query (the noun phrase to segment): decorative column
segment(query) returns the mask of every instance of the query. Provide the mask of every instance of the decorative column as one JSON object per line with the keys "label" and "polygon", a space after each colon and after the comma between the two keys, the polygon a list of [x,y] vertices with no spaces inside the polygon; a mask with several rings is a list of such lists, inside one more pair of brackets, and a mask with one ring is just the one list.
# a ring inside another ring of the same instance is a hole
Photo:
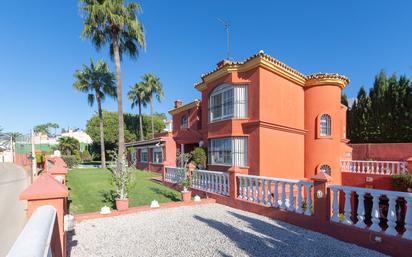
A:
{"label": "decorative column", "polygon": [[67,214],[67,204],[68,190],[66,186],[60,183],[50,175],[45,173],[40,176],[27,188],[20,194],[19,199],[22,200],[27,200],[27,214],[29,218],[38,207],[46,205],[51,205],[56,209],[57,215],[57,226],[55,226],[57,236],[52,238],[51,246],[53,255],[55,257],[66,257],[66,235],[64,229],[64,215]]}
{"label": "decorative column", "polygon": [[[328,187],[327,189],[327,184],[331,182],[332,180],[331,176],[323,172],[319,172],[319,173],[312,177],[311,178],[314,184],[314,196],[313,200],[314,208],[314,218],[322,222],[326,222],[329,221],[331,212],[330,203],[330,191]],[[306,208],[311,208],[311,206],[307,206]]]}
{"label": "decorative column", "polygon": [[236,178],[239,173],[239,169],[237,167],[233,166],[228,169],[229,177],[229,197],[235,199],[237,198],[237,188],[238,188],[237,184],[237,180]]}

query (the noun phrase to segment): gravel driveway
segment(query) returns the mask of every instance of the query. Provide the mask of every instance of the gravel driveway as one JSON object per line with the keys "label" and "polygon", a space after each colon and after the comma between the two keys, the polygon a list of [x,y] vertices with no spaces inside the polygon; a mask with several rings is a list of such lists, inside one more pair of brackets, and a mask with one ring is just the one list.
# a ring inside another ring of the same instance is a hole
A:
{"label": "gravel driveway", "polygon": [[69,248],[71,257],[100,256],[206,256],[330,256],[384,256],[383,254],[354,245],[342,242],[325,235],[261,216],[227,207],[219,204],[208,204],[189,207],[182,207],[166,209],[102,219],[89,220],[76,224],[75,234],[69,237]]}

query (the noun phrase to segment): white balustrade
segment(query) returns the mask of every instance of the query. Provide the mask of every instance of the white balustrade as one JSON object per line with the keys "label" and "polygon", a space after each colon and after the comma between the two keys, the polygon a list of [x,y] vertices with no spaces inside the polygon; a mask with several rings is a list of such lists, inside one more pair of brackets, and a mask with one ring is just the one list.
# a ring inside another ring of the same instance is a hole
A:
{"label": "white balustrade", "polygon": [[[312,203],[312,191],[313,183],[309,181],[305,181],[268,177],[239,174],[237,177],[239,183],[238,198],[248,201],[289,211],[307,215],[312,215],[311,207]],[[303,207],[305,203],[307,207]]]}
{"label": "white balustrade", "polygon": [[[330,187],[333,199],[332,208],[332,215],[331,220],[334,222],[340,222],[349,225],[353,225],[359,228],[363,228],[378,232],[382,232],[381,221],[386,221],[387,227],[384,233],[391,236],[399,235],[396,229],[397,223],[402,223],[402,220],[398,220],[401,216],[396,215],[397,211],[397,201],[400,202],[404,200],[406,212],[404,222],[405,231],[402,236],[403,238],[412,240],[412,193],[393,191],[344,186],[336,185],[331,185]],[[343,193],[345,197],[343,220],[339,220],[339,201],[343,199],[338,196]],[[366,198],[372,198],[372,209],[367,214],[365,209]],[[388,206],[386,218],[381,208],[384,204],[382,201],[386,201]],[[367,229],[367,225],[365,222],[365,216],[371,215],[371,224]],[[351,218],[352,211],[356,212],[357,221],[354,225]],[[355,194],[358,196],[357,207],[356,211],[352,209],[352,204],[355,205]]]}
{"label": "white balustrade", "polygon": [[203,170],[195,170],[192,176],[192,187],[196,189],[215,193],[227,196],[229,195],[229,174],[226,172],[222,172]]}
{"label": "white balustrade", "polygon": [[182,168],[172,167],[165,167],[165,181],[173,183],[181,183],[186,177],[186,169]]}
{"label": "white balustrade", "polygon": [[362,173],[367,174],[388,175],[392,175],[399,174],[407,172],[407,161],[375,161],[353,160],[341,160],[341,172]]}

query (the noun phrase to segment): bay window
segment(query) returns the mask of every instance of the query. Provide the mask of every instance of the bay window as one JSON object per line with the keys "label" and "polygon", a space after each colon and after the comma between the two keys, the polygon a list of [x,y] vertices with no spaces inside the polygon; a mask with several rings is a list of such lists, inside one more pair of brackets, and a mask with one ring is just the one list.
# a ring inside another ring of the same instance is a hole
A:
{"label": "bay window", "polygon": [[163,163],[163,151],[162,147],[155,147],[157,148],[153,148],[153,163]]}
{"label": "bay window", "polygon": [[233,118],[247,118],[247,85],[236,85],[224,84],[215,88],[212,92],[209,98],[209,120],[210,122],[221,120]]}
{"label": "bay window", "polygon": [[248,152],[247,137],[229,137],[225,138],[209,139],[209,164],[225,165],[236,166],[240,166],[242,167],[247,166]]}

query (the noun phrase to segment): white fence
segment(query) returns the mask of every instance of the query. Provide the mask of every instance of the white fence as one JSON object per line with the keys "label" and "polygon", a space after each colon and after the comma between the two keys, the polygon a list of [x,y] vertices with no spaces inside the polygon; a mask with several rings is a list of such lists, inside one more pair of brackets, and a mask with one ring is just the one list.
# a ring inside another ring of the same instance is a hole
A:
{"label": "white fence", "polygon": [[37,208],[25,226],[23,230],[9,252],[7,257],[52,257],[51,245],[50,245],[52,237],[54,227],[56,220],[56,210],[51,206],[42,206]]}
{"label": "white fence", "polygon": [[[333,201],[332,208],[333,214],[331,220],[335,222],[340,222],[349,225],[353,225],[359,228],[363,228],[378,232],[382,232],[381,222],[386,223],[387,227],[384,233],[393,236],[399,235],[396,227],[403,224],[405,231],[401,237],[412,240],[412,193],[401,192],[384,190],[380,190],[345,186],[331,185],[330,188],[333,194]],[[343,215],[339,213],[339,199],[338,194],[344,194],[344,211]],[[355,205],[355,192],[357,197],[357,208]],[[351,217],[352,212],[356,213],[356,217]],[[369,197],[369,205],[372,204],[372,208],[368,207],[368,199]],[[356,209],[352,211],[352,202],[354,207]],[[371,218],[366,219],[367,216]]]}
{"label": "white fence", "polygon": [[352,160],[341,160],[341,171],[345,172],[358,173],[374,174],[385,175],[393,175],[402,173],[407,172],[407,162],[403,161],[374,161]]}
{"label": "white fence", "polygon": [[311,206],[312,208],[312,198],[311,194],[313,183],[308,181],[293,180],[269,177],[245,175],[242,174],[237,176],[239,183],[239,193],[238,198],[252,202],[259,203],[267,206],[271,206],[277,208],[281,208],[289,211],[307,215],[312,215]]}
{"label": "white fence", "polygon": [[229,174],[225,172],[220,172],[204,170],[195,170],[192,176],[192,187],[196,189],[215,193],[227,196],[229,195]]}
{"label": "white fence", "polygon": [[176,183],[181,183],[186,177],[186,169],[182,168],[172,167],[165,167],[165,179],[167,182]]}

